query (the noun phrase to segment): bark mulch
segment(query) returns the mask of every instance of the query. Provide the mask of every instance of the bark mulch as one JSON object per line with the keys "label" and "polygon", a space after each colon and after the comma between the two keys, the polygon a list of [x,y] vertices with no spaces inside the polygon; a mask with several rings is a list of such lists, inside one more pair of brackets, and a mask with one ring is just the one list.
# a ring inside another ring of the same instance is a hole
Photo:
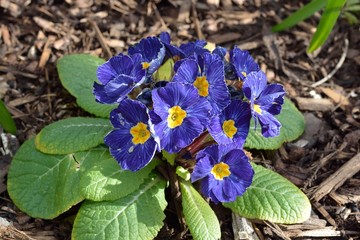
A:
{"label": "bark mulch", "polygon": [[[6,174],[13,155],[21,143],[35,135],[45,126],[55,121],[72,116],[87,116],[85,112],[76,106],[74,99],[60,84],[54,63],[62,56],[71,53],[90,53],[106,59],[117,53],[126,51],[128,46],[149,35],[157,35],[163,31],[170,31],[174,43],[179,43],[197,39],[204,39],[229,48],[235,45],[250,51],[268,77],[269,82],[277,82],[285,85],[287,95],[298,107],[304,115],[307,124],[305,133],[295,142],[284,144],[278,151],[254,153],[254,160],[274,169],[302,189],[311,200],[313,211],[310,219],[303,224],[283,225],[260,221],[254,221],[250,223],[259,239],[360,239],[360,144],[360,42],[359,25],[351,26],[345,19],[339,19],[329,38],[321,49],[312,54],[307,54],[306,50],[320,17],[319,13],[289,30],[276,34],[271,34],[270,27],[309,1],[211,0],[159,0],[145,1],[125,0],[115,1],[93,0],[40,0],[36,1],[20,0],[1,0],[0,5],[0,97],[8,107],[16,122],[19,132],[14,136],[3,133],[1,129],[0,152],[0,239],[70,239],[71,229],[71,216],[76,212],[76,208],[53,220],[34,219],[21,212],[13,204],[6,191]],[[173,212],[168,208],[164,227],[159,234],[158,239],[191,239],[189,233],[179,225]],[[240,239],[235,230],[238,218],[219,206],[214,206],[222,225],[223,239]]]}

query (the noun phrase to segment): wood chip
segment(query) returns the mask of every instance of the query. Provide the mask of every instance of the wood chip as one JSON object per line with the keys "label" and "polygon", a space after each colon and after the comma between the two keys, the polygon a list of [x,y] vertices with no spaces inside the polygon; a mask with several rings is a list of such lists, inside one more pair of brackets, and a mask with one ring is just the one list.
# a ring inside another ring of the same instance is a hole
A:
{"label": "wood chip", "polygon": [[334,191],[342,185],[345,181],[349,179],[358,172],[360,171],[360,153],[356,155],[339,168],[339,169],[324,181],[322,182],[313,194],[311,198],[315,200],[317,202],[332,191]]}
{"label": "wood chip", "polygon": [[216,44],[223,44],[229,42],[234,41],[238,39],[242,36],[240,33],[230,32],[223,34],[217,34],[212,36],[207,40]]}
{"label": "wood chip", "polygon": [[22,105],[28,103],[35,101],[38,97],[29,95],[27,96],[26,96],[22,98],[18,98],[13,100],[7,103],[9,104],[6,104],[10,107],[14,107]]}
{"label": "wood chip", "polygon": [[191,0],[184,0],[181,5],[179,11],[177,19],[177,21],[182,23],[187,22],[188,22],[190,18],[190,14],[191,6],[192,5]]}
{"label": "wood chip", "polygon": [[330,88],[322,87],[320,87],[321,91],[331,99],[334,103],[339,105],[341,108],[341,109],[345,110],[350,104],[350,103],[347,97],[343,96],[342,94],[337,92]]}
{"label": "wood chip", "polygon": [[40,58],[39,65],[38,65],[40,69],[43,69],[45,66],[50,57],[51,53],[51,47],[54,42],[55,42],[56,38],[56,36],[52,35],[51,34],[48,38],[47,42],[46,42],[44,47]]}
{"label": "wood chip", "polygon": [[292,231],[286,232],[286,234],[293,238],[298,237],[338,237],[342,236],[342,235],[341,231],[336,230],[334,227],[326,227],[322,229],[307,230],[305,231]]}
{"label": "wood chip", "polygon": [[237,240],[257,240],[259,239],[256,234],[251,222],[245,218],[238,215],[234,213],[232,213],[232,224],[234,235],[234,239]]}
{"label": "wood chip", "polygon": [[298,104],[298,106],[300,110],[317,111],[323,112],[330,111],[335,107],[333,103],[328,99],[319,99],[309,98],[297,97],[295,98]]}
{"label": "wood chip", "polygon": [[11,42],[10,34],[7,26],[5,25],[1,25],[1,35],[4,42],[6,46],[10,47],[12,45]]}

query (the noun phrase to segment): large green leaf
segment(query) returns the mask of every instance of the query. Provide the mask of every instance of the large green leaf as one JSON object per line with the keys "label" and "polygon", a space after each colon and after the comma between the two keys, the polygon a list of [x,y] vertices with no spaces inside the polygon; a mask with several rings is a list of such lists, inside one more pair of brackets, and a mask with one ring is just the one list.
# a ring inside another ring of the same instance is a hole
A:
{"label": "large green leaf", "polygon": [[115,108],[116,105],[109,105],[101,104],[95,101],[95,98],[92,92],[94,82],[97,81],[97,77],[96,73],[98,66],[104,63],[104,60],[95,56],[84,54],[75,54],[71,55],[66,55],[58,60],[57,64],[57,68],[62,85],[76,98],[78,105],[86,111],[100,117],[108,118],[111,110]]}
{"label": "large green leaf", "polygon": [[127,196],[111,202],[99,202],[85,201],[81,207],[76,217],[73,228],[72,237],[73,240],[99,240],[136,239],[149,240],[154,238],[162,227],[165,216],[163,212],[167,204],[165,198],[164,189],[166,184],[164,180],[157,176],[149,178],[134,192]]}
{"label": "large green leaf", "polygon": [[50,155],[42,153],[36,150],[33,138],[24,143],[17,152],[13,159],[9,170],[7,183],[9,195],[17,207],[31,216],[40,218],[51,219],[66,211],[72,206],[78,203],[84,199],[80,191],[79,184],[81,176],[94,162],[99,161],[107,150],[103,148],[96,149],[91,151],[65,155]]}
{"label": "large green leaf", "polygon": [[297,109],[293,103],[292,104],[290,100],[286,99],[281,112],[276,118],[280,121],[282,125],[279,136],[271,138],[266,138],[262,136],[260,125],[255,131],[253,121],[250,128],[249,134],[246,140],[244,147],[252,149],[261,149],[270,150],[277,149],[285,142],[289,142],[294,140],[298,138],[303,132],[305,128],[305,121],[303,115]]}
{"label": "large green leaf", "polygon": [[2,100],[0,98],[0,125],[4,130],[13,134],[17,133],[16,132],[16,126],[14,121],[11,116]]}
{"label": "large green leaf", "polygon": [[90,200],[97,201],[106,201],[115,200],[125,196],[129,194],[138,189],[138,188],[144,181],[148,176],[151,171],[158,163],[159,161],[153,160],[144,168],[136,172],[132,172],[128,170],[122,170],[118,163],[114,160],[109,153],[108,156],[99,161],[90,169],[84,174],[80,182],[80,188],[82,193],[85,198]]}
{"label": "large green leaf", "polygon": [[221,231],[219,222],[214,212],[206,201],[202,197],[192,186],[188,181],[180,181],[180,185],[182,196],[182,204],[185,220],[187,224],[192,235],[193,239],[198,240],[202,239],[206,240],[215,239],[221,239]]}
{"label": "large green leaf", "polygon": [[285,19],[280,23],[270,29],[274,32],[278,32],[289,28],[306,19],[313,15],[313,14],[321,9],[326,6],[326,1],[324,0],[313,0],[307,4]]}
{"label": "large green leaf", "polygon": [[316,31],[310,43],[309,47],[307,51],[311,53],[321,46],[322,46],[324,42],[325,42],[333,28],[340,14],[343,7],[346,2],[346,0],[328,0],[323,2],[327,2],[324,13],[322,15]]}
{"label": "large green leaf", "polygon": [[99,145],[103,143],[104,136],[112,129],[109,119],[77,117],[57,121],[51,124],[42,129],[35,139],[36,148],[42,152],[50,154],[66,154],[86,150]]}
{"label": "large green leaf", "polygon": [[307,197],[302,191],[289,181],[277,173],[252,163],[255,173],[253,183],[247,190],[243,196],[237,198],[236,201],[228,203],[223,203],[224,206],[229,208],[233,211],[246,218],[255,219],[267,220],[272,222],[290,224],[303,222],[310,217],[311,209],[311,205]]}

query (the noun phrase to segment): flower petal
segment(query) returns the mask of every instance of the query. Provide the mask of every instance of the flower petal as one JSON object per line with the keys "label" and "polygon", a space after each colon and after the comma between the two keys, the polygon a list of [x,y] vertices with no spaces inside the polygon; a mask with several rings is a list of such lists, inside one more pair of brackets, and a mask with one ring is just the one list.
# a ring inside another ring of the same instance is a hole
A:
{"label": "flower petal", "polygon": [[248,74],[244,81],[243,88],[242,87],[245,96],[251,101],[253,101],[257,98],[258,98],[261,93],[266,87],[267,83],[266,76],[262,71],[257,71],[259,72],[252,72]]}

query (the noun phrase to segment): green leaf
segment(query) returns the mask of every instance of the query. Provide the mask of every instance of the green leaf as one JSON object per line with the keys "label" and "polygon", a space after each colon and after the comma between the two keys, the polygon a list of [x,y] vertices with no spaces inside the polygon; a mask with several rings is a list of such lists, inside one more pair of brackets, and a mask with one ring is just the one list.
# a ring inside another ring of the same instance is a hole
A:
{"label": "green leaf", "polygon": [[344,9],[347,11],[356,11],[354,12],[360,11],[360,5],[352,5],[348,6]]}
{"label": "green leaf", "polygon": [[356,15],[355,15],[350,12],[344,12],[344,17],[346,18],[350,25],[351,24],[353,25],[359,23],[359,20]]}
{"label": "green leaf", "polygon": [[74,223],[72,235],[72,240],[93,240],[126,239],[136,239],[149,240],[154,238],[162,227],[165,216],[163,212],[167,204],[165,198],[164,190],[166,181],[157,176],[153,176],[145,181],[138,189],[138,190],[127,196],[111,202],[99,202],[85,201],[78,213]]}
{"label": "green leaf", "polygon": [[307,51],[310,53],[314,51],[318,48],[323,45],[324,41],[325,42],[333,28],[337,20],[337,19],[341,12],[341,10],[344,5],[346,1],[347,0],[329,0],[325,1],[327,2],[324,13],[322,15],[316,31],[310,43],[309,47]]}
{"label": "green leaf", "polygon": [[52,219],[56,217],[84,199],[80,193],[79,183],[81,176],[92,163],[101,159],[106,149],[96,149],[86,152],[64,155],[47,155],[36,150],[34,143],[34,138],[25,142],[20,148],[12,160],[8,175],[8,180],[7,184],[10,197],[18,208],[29,215],[36,218]]}
{"label": "green leaf", "polygon": [[187,181],[189,181],[191,177],[191,175],[189,171],[183,167],[181,166],[177,166],[176,169],[176,174],[183,179]]}
{"label": "green leaf", "polygon": [[75,117],[58,121],[51,124],[42,129],[35,139],[36,148],[42,152],[50,154],[66,154],[86,150],[99,145],[103,143],[104,136],[112,129],[109,119],[78,117]]}
{"label": "green leaf", "polygon": [[97,81],[97,77],[96,73],[98,66],[106,62],[102,59],[91,55],[83,54],[76,54],[72,55],[67,55],[59,59],[57,63],[57,68],[62,85],[76,98],[78,105],[86,111],[100,117],[109,118],[110,111],[116,107],[116,105],[109,105],[101,104],[95,101],[95,98],[92,92],[94,82]]}
{"label": "green leaf", "polygon": [[109,201],[119,199],[131,193],[139,188],[139,187],[149,175],[150,173],[159,162],[155,158],[144,168],[136,172],[132,172],[128,170],[122,170],[116,160],[108,153],[107,156],[103,158],[84,174],[80,182],[80,188],[83,195],[86,199],[97,201]]}
{"label": "green leaf", "polygon": [[182,204],[185,220],[187,224],[192,235],[193,239],[198,240],[202,239],[206,240],[215,239],[221,239],[221,231],[219,222],[214,212],[209,205],[197,191],[193,187],[190,182],[181,180],[180,185],[182,196]]}
{"label": "green leaf", "polygon": [[165,63],[161,65],[157,71],[153,74],[153,80],[156,81],[169,81],[172,79],[174,72],[173,74],[174,60],[171,58],[165,62]]}
{"label": "green leaf", "polygon": [[0,98],[0,126],[6,131],[13,134],[16,134],[16,126],[14,121],[11,116],[2,100]]}
{"label": "green leaf", "polygon": [[276,118],[280,121],[282,125],[279,136],[271,138],[266,138],[262,136],[261,132],[261,128],[259,125],[257,130],[254,130],[254,126],[253,121],[250,129],[249,134],[246,140],[244,147],[252,149],[263,149],[270,150],[277,149],[285,142],[289,142],[294,140],[298,138],[303,132],[305,128],[305,121],[302,115],[291,101],[285,98],[285,102],[282,108],[281,112]]}
{"label": "green leaf", "polygon": [[326,6],[326,1],[324,0],[312,0],[312,1],[305,5],[303,7],[292,14],[280,23],[276,25],[270,29],[274,32],[277,32],[282,31],[289,28],[306,19],[313,15],[313,14],[321,9]]}
{"label": "green leaf", "polygon": [[228,203],[223,203],[224,206],[229,208],[236,213],[246,218],[254,219],[267,220],[272,222],[290,224],[303,222],[310,217],[311,209],[311,205],[306,195],[302,191],[289,181],[277,173],[252,163],[255,173],[253,182],[242,197],[238,197],[236,201]]}

